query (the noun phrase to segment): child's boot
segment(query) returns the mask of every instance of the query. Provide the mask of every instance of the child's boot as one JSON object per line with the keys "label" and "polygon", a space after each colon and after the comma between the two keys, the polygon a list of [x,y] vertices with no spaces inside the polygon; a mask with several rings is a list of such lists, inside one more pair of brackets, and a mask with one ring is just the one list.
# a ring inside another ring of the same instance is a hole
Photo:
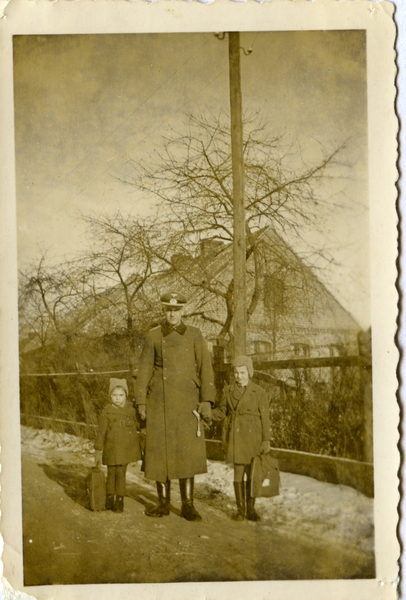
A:
{"label": "child's boot", "polygon": [[124,508],[124,497],[122,496],[117,495],[116,498],[114,508],[114,512],[123,512]]}
{"label": "child's boot", "polygon": [[106,510],[112,510],[113,512],[115,505],[115,499],[114,494],[107,494],[106,497],[106,501],[105,506]]}
{"label": "child's boot", "polygon": [[251,521],[259,521],[260,517],[255,510],[254,506],[255,504],[255,498],[251,497],[251,482],[252,481],[248,480],[244,483],[246,483],[246,518]]}
{"label": "child's boot", "polygon": [[237,511],[232,517],[233,520],[240,521],[244,520],[245,516],[245,507],[244,486],[244,482],[242,481],[240,482],[234,482],[234,488],[237,506]]}

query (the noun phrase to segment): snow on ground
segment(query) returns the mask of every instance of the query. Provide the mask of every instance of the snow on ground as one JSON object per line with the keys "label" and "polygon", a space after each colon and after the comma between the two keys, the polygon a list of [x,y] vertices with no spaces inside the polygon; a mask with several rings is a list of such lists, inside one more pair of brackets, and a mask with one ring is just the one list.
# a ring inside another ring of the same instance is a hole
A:
{"label": "snow on ground", "polygon": [[51,430],[39,430],[31,427],[21,426],[21,437],[22,449],[30,448],[30,454],[42,456],[45,450],[53,450],[77,453],[87,458],[91,457],[94,452],[94,445],[92,441],[76,436],[65,433],[55,432]]}
{"label": "snow on ground", "polygon": [[[300,535],[335,544],[355,545],[365,550],[374,552],[373,499],[367,497],[350,487],[321,482],[309,477],[287,473],[280,473],[280,494],[272,498],[260,498],[255,502],[263,521],[281,531],[295,535]],[[70,452],[82,457],[87,465],[94,454],[93,442],[79,437],[63,433],[57,433],[50,430],[39,430],[23,426],[21,430],[22,450],[39,457],[45,457],[47,450]],[[230,508],[234,507],[233,472],[232,467],[221,462],[208,461],[208,473],[196,476],[195,481],[199,491],[199,499],[213,498],[213,491],[221,492],[230,498]],[[144,480],[139,464],[129,468],[127,478],[149,488],[151,483]]]}
{"label": "snow on ground", "polygon": [[[280,494],[272,498],[258,498],[255,505],[263,520],[267,521],[280,531],[290,531],[296,535],[318,538],[328,542],[350,545],[354,544],[368,551],[374,551],[374,506],[373,499],[367,497],[351,487],[321,482],[310,477],[280,472]],[[234,500],[232,465],[208,461],[208,474],[196,476],[196,483],[205,485],[207,498],[214,488],[222,492]],[[203,497],[204,492],[200,488],[198,497]]]}

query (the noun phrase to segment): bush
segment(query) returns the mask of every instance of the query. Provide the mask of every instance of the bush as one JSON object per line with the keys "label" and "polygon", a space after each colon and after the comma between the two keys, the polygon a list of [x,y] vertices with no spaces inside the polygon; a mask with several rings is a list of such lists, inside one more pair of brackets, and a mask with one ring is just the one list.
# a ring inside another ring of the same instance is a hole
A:
{"label": "bush", "polygon": [[363,459],[363,395],[358,367],[341,368],[299,369],[291,373],[296,383],[295,387],[283,386],[279,399],[270,403],[271,433],[271,444],[276,447],[359,460]]}

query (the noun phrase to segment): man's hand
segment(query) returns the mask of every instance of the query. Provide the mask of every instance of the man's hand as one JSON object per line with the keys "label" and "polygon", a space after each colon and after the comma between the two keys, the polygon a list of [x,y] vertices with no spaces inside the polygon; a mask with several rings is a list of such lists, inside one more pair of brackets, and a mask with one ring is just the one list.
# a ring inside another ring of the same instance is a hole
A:
{"label": "man's hand", "polygon": [[270,445],[270,441],[263,441],[261,444],[260,449],[260,453],[263,454],[267,453],[269,452],[271,447]]}
{"label": "man's hand", "polygon": [[144,404],[140,404],[137,406],[139,415],[142,421],[146,419],[146,405]]}
{"label": "man's hand", "polygon": [[95,450],[94,461],[95,459],[95,467],[100,467],[102,463],[102,451],[100,450]]}
{"label": "man's hand", "polygon": [[202,418],[206,420],[210,420],[211,418],[211,403],[209,402],[201,402],[199,405],[198,409],[198,413],[200,414]]}

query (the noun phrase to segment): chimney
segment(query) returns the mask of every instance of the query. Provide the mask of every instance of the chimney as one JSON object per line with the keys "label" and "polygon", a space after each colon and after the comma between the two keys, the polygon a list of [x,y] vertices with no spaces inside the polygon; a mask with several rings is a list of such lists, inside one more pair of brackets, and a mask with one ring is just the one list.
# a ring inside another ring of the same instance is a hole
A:
{"label": "chimney", "polygon": [[218,253],[222,248],[224,244],[221,240],[217,240],[212,238],[201,240],[200,245],[201,257],[207,257],[212,256]]}
{"label": "chimney", "polygon": [[191,257],[187,255],[181,253],[177,253],[171,256],[171,263],[172,267],[176,270],[186,269],[191,260]]}

